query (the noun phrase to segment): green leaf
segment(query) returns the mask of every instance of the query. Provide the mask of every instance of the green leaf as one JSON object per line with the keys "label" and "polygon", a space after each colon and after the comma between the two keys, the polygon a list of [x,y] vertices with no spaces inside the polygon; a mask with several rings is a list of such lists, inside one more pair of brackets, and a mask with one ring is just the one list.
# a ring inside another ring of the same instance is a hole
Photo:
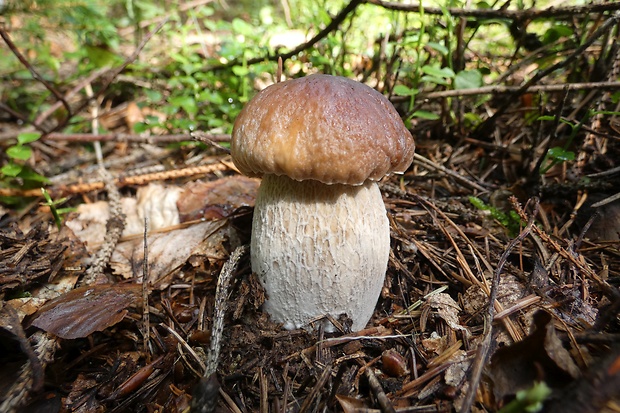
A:
{"label": "green leaf", "polygon": [[145,89],[144,91],[146,96],[149,101],[155,103],[161,101],[163,97],[162,93],[158,91],[149,89]]}
{"label": "green leaf", "polygon": [[160,124],[160,120],[158,116],[152,115],[147,115],[145,119],[145,123],[152,126],[159,126]]}
{"label": "green leaf", "polygon": [[470,89],[482,87],[483,83],[482,74],[477,70],[463,70],[456,74],[454,81],[454,85],[455,89]]}
{"label": "green leaf", "polygon": [[233,66],[232,69],[233,73],[237,76],[241,77],[246,76],[248,75],[249,71],[248,67],[240,66]]}
{"label": "green leaf", "polygon": [[202,90],[198,95],[197,99],[200,101],[207,101],[216,105],[221,105],[223,104],[225,100],[224,98],[219,92],[207,90]]}
{"label": "green leaf", "polygon": [[208,17],[212,16],[215,12],[215,11],[212,7],[208,7],[202,6],[197,9],[200,17]]}
{"label": "green leaf", "polygon": [[399,96],[413,96],[413,95],[417,94],[417,90],[413,89],[401,84],[394,86],[393,90],[393,94]]}
{"label": "green leaf", "polygon": [[134,124],[133,128],[134,132],[139,134],[144,132],[148,130],[150,126],[145,123],[141,122],[138,122]]}
{"label": "green leaf", "polygon": [[116,63],[120,61],[120,57],[115,54],[104,48],[87,45],[84,46],[87,56],[93,64],[97,67],[113,66]]}
{"label": "green leaf", "polygon": [[36,141],[41,137],[41,133],[37,132],[24,132],[26,133],[21,133],[17,136],[17,140],[20,144],[24,144]]}
{"label": "green leaf", "polygon": [[543,403],[552,393],[551,389],[543,382],[535,382],[531,388],[518,391],[515,398],[509,403],[504,406],[500,411],[500,413],[511,413],[534,412],[540,412],[543,408]]}
{"label": "green leaf", "polygon": [[441,77],[433,76],[422,76],[420,80],[426,82],[434,84],[446,86],[448,85],[448,81],[445,79]]}
{"label": "green leaf", "polygon": [[9,147],[6,152],[8,156],[14,159],[24,160],[28,160],[32,154],[32,151],[30,147],[21,145],[14,145],[16,146]]}
{"label": "green leaf", "polygon": [[254,27],[243,20],[238,18],[234,18],[232,22],[232,27],[235,32],[239,34],[241,34],[245,36],[251,36],[255,33],[255,29]]}
{"label": "green leaf", "polygon": [[573,35],[573,31],[570,27],[563,25],[555,25],[546,30],[542,40],[545,45],[552,43],[563,37],[569,37]]}
{"label": "green leaf", "polygon": [[175,61],[181,64],[190,64],[190,62],[188,58],[182,54],[174,52],[173,52],[169,54],[169,57]]}
{"label": "green leaf", "polygon": [[12,177],[16,177],[22,170],[24,166],[10,162],[9,162],[0,169],[0,172],[6,176]]}
{"label": "green leaf", "polygon": [[471,127],[475,126],[482,122],[482,117],[479,115],[475,113],[471,112],[468,112],[464,114],[464,118],[465,124]]}
{"label": "green leaf", "polygon": [[426,43],[426,47],[427,46],[434,50],[438,51],[440,53],[445,56],[448,55],[449,51],[447,47],[446,47],[442,44],[435,42],[430,42]]}
{"label": "green leaf", "polygon": [[436,67],[427,65],[426,65],[421,68],[423,72],[429,75],[441,78],[452,78],[456,75],[455,74],[453,70],[447,67],[441,68]]}
{"label": "green leaf", "polygon": [[25,180],[33,181],[37,182],[48,183],[49,181],[46,177],[39,174],[27,166],[24,166],[20,172],[17,176]]}
{"label": "green leaf", "polygon": [[57,213],[61,216],[69,213],[77,211],[77,208],[75,207],[68,207],[66,208],[61,208],[57,209]]}
{"label": "green leaf", "polygon": [[171,105],[182,108],[184,111],[190,115],[195,115],[198,109],[195,101],[193,97],[189,96],[179,96],[175,97],[171,97],[169,101]]}
{"label": "green leaf", "polygon": [[571,151],[568,151],[560,147],[549,148],[547,155],[550,158],[555,160],[559,162],[569,161],[573,161],[575,158],[575,153]]}
{"label": "green leaf", "polygon": [[399,45],[404,46],[414,45],[418,43],[420,40],[420,35],[418,34],[413,34],[415,35],[405,36],[399,43]]}
{"label": "green leaf", "polygon": [[415,111],[412,115],[412,117],[415,117],[427,120],[436,120],[440,119],[440,116],[431,112],[420,110],[419,111]]}

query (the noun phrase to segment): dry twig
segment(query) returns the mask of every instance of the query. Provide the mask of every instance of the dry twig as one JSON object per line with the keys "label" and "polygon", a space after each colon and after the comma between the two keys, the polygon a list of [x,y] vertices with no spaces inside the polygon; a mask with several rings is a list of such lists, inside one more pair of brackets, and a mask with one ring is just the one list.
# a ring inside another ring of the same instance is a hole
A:
{"label": "dry twig", "polygon": [[[431,92],[426,93],[422,91],[418,96],[419,99],[433,99],[457,97],[472,96],[487,94],[494,94],[494,95],[515,93],[521,90],[523,86],[492,85],[494,86],[486,86],[468,89],[460,89]],[[572,91],[595,90],[613,90],[620,89],[620,82],[614,81],[608,81],[604,82],[594,82],[572,83],[541,85],[529,85],[524,91],[532,93],[545,92],[561,92]],[[396,103],[408,101],[410,98],[406,96],[391,97],[391,101]]]}
{"label": "dry twig", "polygon": [[[148,135],[143,135],[120,133],[106,133],[102,134],[84,133],[63,133],[53,132],[42,137],[41,140],[46,141],[85,142],[92,142],[96,141],[105,142],[109,141],[118,142],[143,143],[159,144],[191,141],[194,139],[193,134]],[[230,134],[212,134],[201,132],[196,134],[208,141],[217,142],[226,142],[230,141]],[[20,131],[14,131],[0,135],[0,140],[14,139],[19,135]]]}
{"label": "dry twig", "polygon": [[[484,338],[477,351],[475,359],[473,363],[470,377],[469,386],[460,411],[462,413],[470,412],[482,375],[483,368],[486,366],[491,348],[493,332],[493,322],[496,312],[496,307],[495,305],[500,278],[504,267],[512,250],[528,236],[534,226],[534,217],[537,213],[534,213],[518,236],[509,243],[501,257],[495,270],[489,298],[489,303],[485,320],[485,325]],[[538,210],[538,200],[535,200],[534,211]]]}
{"label": "dry twig", "polygon": [[[97,162],[99,166],[99,171],[108,193],[108,199],[110,216],[106,224],[106,234],[102,245],[95,255],[92,265],[88,268],[84,276],[78,286],[90,285],[94,284],[99,276],[103,274],[104,269],[106,268],[122,234],[125,224],[125,216],[122,211],[121,196],[112,176],[104,167],[100,141],[95,141],[95,148],[97,156]],[[98,105],[93,103],[92,131],[96,135],[99,128],[98,117]],[[89,84],[85,86],[89,97],[93,96],[92,86]],[[96,100],[88,100],[94,102]]]}
{"label": "dry twig", "polygon": [[62,123],[65,124],[72,115],[72,110],[66,99],[57,91],[55,87],[45,80],[21,53],[13,42],[4,28],[0,27],[0,35],[3,39],[11,51],[18,59],[30,72],[33,78],[39,82],[60,101],[67,111],[67,115]]}
{"label": "dry twig", "polygon": [[[32,124],[38,129],[47,134],[64,128],[72,117],[86,108],[90,102],[105,93],[110,85],[119,74],[132,62],[136,59],[150,40],[163,26],[168,21],[165,18],[155,29],[147,34],[131,55],[122,64],[117,67],[107,71],[103,84],[99,90],[88,99],[80,104],[75,108],[71,108],[67,100],[67,96],[63,96],[50,84],[41,77],[13,43],[4,29],[0,28],[0,35],[20,61],[32,74],[34,79],[40,82],[60,101],[67,111],[67,115],[50,130],[42,128],[41,122],[50,115],[47,111],[37,117],[35,122],[30,121],[28,117],[9,111],[14,115],[27,122]],[[1,104],[0,109],[5,110],[9,109],[7,105]],[[68,92],[68,97],[76,93],[75,89]],[[84,81],[78,85],[87,85],[91,83]],[[92,77],[94,79],[104,74],[98,75]],[[91,79],[90,75],[86,80]]]}
{"label": "dry twig", "polygon": [[[331,21],[326,27],[305,43],[299,45],[289,52],[278,55],[272,55],[262,56],[255,58],[249,59],[243,64],[250,65],[267,61],[276,61],[281,58],[281,59],[285,60],[297,55],[301,52],[310,48],[327,36],[334,30],[345,20],[347,16],[355,10],[359,4],[363,3],[364,0],[351,0],[349,4],[342,9]],[[224,64],[210,67],[205,69],[207,71],[219,70],[229,68],[241,63],[239,59],[233,59]]]}
{"label": "dry twig", "polygon": [[380,0],[365,0],[366,3],[377,5],[387,9],[408,12],[419,12],[423,10],[424,14],[443,15],[447,13],[453,16],[464,17],[491,18],[502,18],[523,20],[527,20],[541,18],[571,18],[574,16],[620,10],[620,3],[616,2],[608,2],[588,4],[584,6],[564,7],[550,7],[546,9],[540,9],[532,8],[523,10],[497,9],[488,8],[484,9],[449,8],[433,7],[423,6],[422,2],[410,4],[393,2]]}
{"label": "dry twig", "polygon": [[538,72],[522,85],[521,85],[517,91],[511,94],[511,99],[508,99],[504,105],[498,108],[492,116],[478,126],[479,133],[486,134],[490,130],[500,116],[504,114],[509,107],[513,104],[514,100],[518,98],[526,92],[530,86],[535,84],[550,74],[559,69],[565,67],[582,55],[597,39],[607,33],[620,19],[620,12],[616,12],[611,16],[572,53],[561,61],[549,67]]}
{"label": "dry twig", "polygon": [[[173,179],[185,178],[226,170],[231,167],[223,163],[218,163],[194,167],[183,168],[162,172],[152,173],[141,175],[112,178],[114,183],[118,188],[133,185],[145,185],[151,182],[158,181],[163,181]],[[52,197],[57,197],[77,194],[100,190],[106,186],[105,181],[102,179],[96,182],[54,186],[48,189]],[[27,190],[12,188],[0,188],[0,196],[38,197],[41,193],[40,189]]]}

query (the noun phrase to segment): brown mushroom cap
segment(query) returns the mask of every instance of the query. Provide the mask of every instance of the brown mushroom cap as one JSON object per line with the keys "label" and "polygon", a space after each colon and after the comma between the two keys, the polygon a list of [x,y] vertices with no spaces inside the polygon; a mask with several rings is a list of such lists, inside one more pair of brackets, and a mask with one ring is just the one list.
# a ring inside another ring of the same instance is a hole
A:
{"label": "brown mushroom cap", "polygon": [[368,180],[378,180],[392,172],[404,172],[412,162],[415,145],[411,134],[390,102],[380,93],[366,85],[346,78],[326,75],[313,75],[306,77],[274,84],[259,92],[244,108],[236,119],[232,132],[231,152],[235,164],[242,173],[251,176],[261,176],[265,174],[286,175],[297,181],[313,179],[327,184],[337,183],[359,185]]}

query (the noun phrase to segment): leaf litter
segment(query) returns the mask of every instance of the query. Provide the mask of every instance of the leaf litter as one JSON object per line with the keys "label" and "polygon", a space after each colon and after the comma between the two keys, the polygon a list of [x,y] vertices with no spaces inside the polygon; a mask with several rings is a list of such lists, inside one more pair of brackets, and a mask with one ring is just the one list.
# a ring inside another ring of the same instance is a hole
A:
{"label": "leaf litter", "polygon": [[[528,115],[535,110],[520,100],[511,112],[497,111],[493,132],[460,136],[457,130],[447,131],[442,123],[416,119],[412,123],[419,149],[411,171],[380,183],[391,221],[392,249],[385,287],[368,328],[354,333],[346,330],[346,318],[332,313],[330,320],[342,329],[336,333],[311,330],[284,331],[261,311],[265,295],[244,254],[235,264],[225,301],[223,337],[216,375],[203,381],[216,411],[446,412],[469,408],[465,397],[471,388],[477,391],[470,411],[498,411],[541,382],[547,383],[552,393],[544,403],[549,412],[617,411],[620,374],[618,272],[619,265],[617,203],[609,196],[620,191],[615,179],[620,153],[613,122],[603,126],[593,140],[609,137],[599,154],[586,145],[573,149],[590,160],[582,165],[581,180],[570,180],[567,163],[554,165],[542,176],[533,168],[547,149],[563,144],[552,122],[532,122]],[[153,175],[125,178],[122,168],[115,170],[117,185],[123,189],[123,212],[129,221],[105,271],[104,283],[74,288],[104,239],[109,208],[100,184],[64,183],[55,189],[73,196],[78,208],[59,233],[49,223],[49,210],[33,208],[19,219],[10,210],[0,209],[0,248],[0,343],[5,350],[0,357],[0,406],[7,411],[22,393],[28,409],[55,412],[187,411],[201,382],[212,343],[210,331],[215,318],[217,280],[236,247],[248,244],[252,209],[258,182],[238,176],[227,155],[206,150],[199,170],[191,164],[156,178],[167,185],[148,185]],[[583,96],[574,92],[550,93],[538,110],[569,115]],[[535,224],[514,248],[508,248],[534,211],[527,203],[536,196],[540,201]],[[477,352],[490,342],[490,360],[483,364],[479,382],[472,380]],[[160,158],[190,159],[192,147],[161,149]],[[494,274],[503,255],[506,259],[496,285],[497,302],[488,303]],[[443,113],[446,103],[431,99],[424,103],[428,112]],[[131,124],[137,104],[129,102],[119,124]],[[489,113],[505,104],[499,97],[482,104]],[[481,198],[485,208],[476,210],[469,197]],[[146,148],[137,143],[128,147],[138,152]],[[487,318],[490,303],[494,309],[494,319]],[[513,219],[519,207],[526,216]],[[147,289],[140,283],[148,275]]]}
{"label": "leaf litter", "polygon": [[[179,187],[150,186],[140,189],[151,204],[140,203],[145,196],[126,197],[122,203],[129,222],[109,264],[109,283],[71,289],[81,271],[89,262],[89,253],[102,243],[108,209],[104,201],[82,205],[69,217],[62,233],[54,234],[35,226],[26,234],[14,226],[2,231],[2,240],[13,249],[3,257],[5,263],[31,268],[18,282],[22,289],[32,291],[32,297],[15,297],[4,302],[11,308],[27,308],[29,301],[37,304],[5,322],[12,330],[22,318],[29,332],[35,327],[60,339],[60,351],[79,352],[48,367],[46,375],[59,368],[58,383],[71,383],[67,392],[47,392],[57,411],[125,411],[136,405],[165,406],[168,412],[187,409],[209,345],[214,302],[215,281],[231,250],[249,240],[249,215],[258,184],[230,171],[230,175],[203,182],[191,181]],[[242,258],[229,295],[218,375],[223,394],[218,409],[231,410],[264,402],[333,409],[338,406],[346,411],[372,411],[378,393],[398,410],[422,405],[426,411],[447,411],[460,406],[468,386],[472,359],[482,336],[491,271],[509,239],[503,227],[465,203],[439,199],[432,200],[440,215],[419,197],[427,192],[426,171],[416,164],[417,175],[404,175],[419,185],[413,190],[406,187],[406,193],[386,182],[383,187],[392,218],[393,254],[384,291],[369,329],[356,333],[339,332],[330,336],[319,331],[283,331],[259,310],[265,295],[250,270],[247,257]],[[518,391],[528,389],[541,379],[557,393],[579,379],[605,343],[586,339],[611,304],[611,298],[592,281],[580,279],[578,267],[557,257],[559,247],[567,251],[571,246],[561,241],[556,246],[532,237],[510,254],[505,275],[500,278],[496,323],[505,325],[494,336],[496,345],[476,403],[492,408],[512,400]],[[141,336],[144,217],[151,224],[146,239],[149,259],[151,342],[149,352],[141,351]],[[596,267],[617,260],[610,244],[581,253],[571,252],[581,264]],[[68,281],[68,288],[51,294],[48,286]],[[14,377],[21,363],[5,365],[7,377]],[[4,291],[15,292],[14,278],[5,278]],[[613,331],[597,334],[601,340]],[[450,285],[462,285],[456,293]],[[94,365],[91,373],[84,363]],[[35,396],[33,403],[45,403]]]}

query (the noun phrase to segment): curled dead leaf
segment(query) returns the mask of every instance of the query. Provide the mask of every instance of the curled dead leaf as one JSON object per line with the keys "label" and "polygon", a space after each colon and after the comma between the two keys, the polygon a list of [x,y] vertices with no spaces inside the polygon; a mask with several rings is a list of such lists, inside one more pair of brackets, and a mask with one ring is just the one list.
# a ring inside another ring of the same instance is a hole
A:
{"label": "curled dead leaf", "polygon": [[341,407],[345,413],[378,413],[381,411],[377,409],[372,409],[366,406],[366,405],[363,401],[349,396],[337,394],[336,397]]}

